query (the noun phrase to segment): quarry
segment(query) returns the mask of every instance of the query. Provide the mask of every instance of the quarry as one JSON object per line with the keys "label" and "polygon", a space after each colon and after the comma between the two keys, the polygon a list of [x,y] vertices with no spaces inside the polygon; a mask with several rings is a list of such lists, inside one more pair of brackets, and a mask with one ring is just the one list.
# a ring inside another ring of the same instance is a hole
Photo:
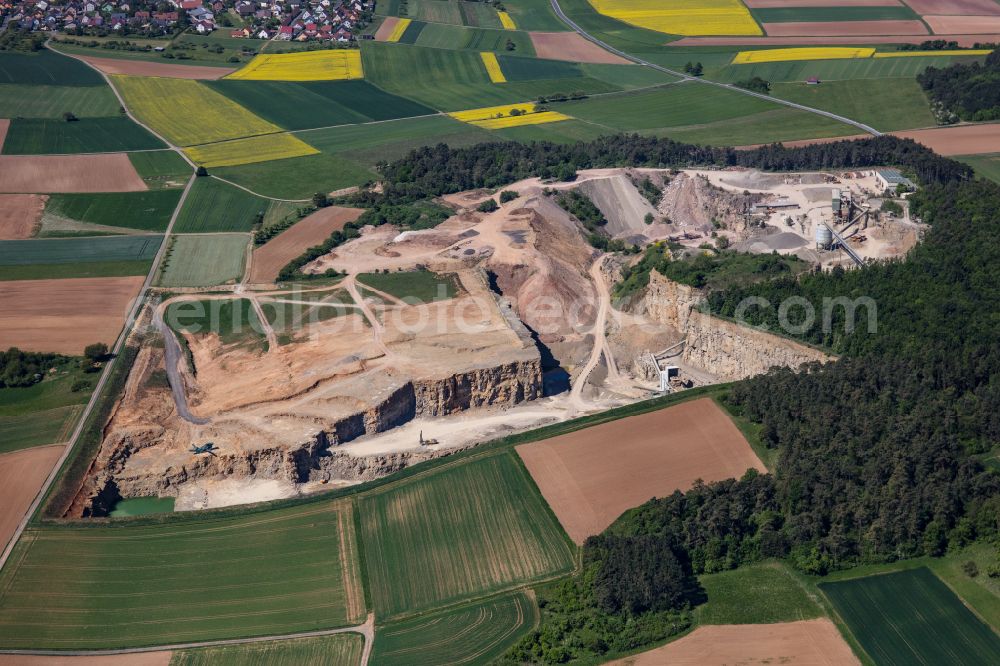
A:
{"label": "quarry", "polygon": [[[905,200],[883,208],[883,200],[899,200],[877,172],[779,174],[742,170],[595,169],[579,172],[572,182],[517,181],[497,191],[471,191],[441,197],[454,214],[432,229],[403,231],[390,224],[364,227],[359,235],[303,267],[308,280],[291,285],[242,283],[158,293],[131,341],[139,350],[123,394],[105,428],[102,446],[65,516],[105,517],[121,498],[173,497],[176,510],[193,510],[282,498],[378,479],[411,465],[522,431],[686,388],[744,378],[777,367],[832,360],[814,348],[705,313],[705,291],[651,271],[645,287],[623,299],[611,296],[626,269],[651,245],[665,247],[675,259],[724,251],[794,256],[820,270],[904,255],[919,239],[924,227],[910,218]],[[572,190],[584,195],[603,215],[602,235],[634,251],[603,252],[590,245],[584,225],[559,204],[559,194]]]}

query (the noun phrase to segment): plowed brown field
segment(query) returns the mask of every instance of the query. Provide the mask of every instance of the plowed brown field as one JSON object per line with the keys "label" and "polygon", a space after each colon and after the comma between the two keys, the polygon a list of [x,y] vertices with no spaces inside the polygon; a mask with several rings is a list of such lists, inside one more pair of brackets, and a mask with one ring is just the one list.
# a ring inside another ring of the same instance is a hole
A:
{"label": "plowed brown field", "polygon": [[978,35],[1000,32],[1000,16],[939,16],[929,15],[923,17],[935,33],[950,33]]}
{"label": "plowed brown field", "polygon": [[[865,45],[873,43],[873,39],[860,35],[854,36],[830,37],[805,36],[801,37],[687,37],[670,43],[671,47],[686,46],[776,46],[861,44]],[[969,48],[977,43],[992,42],[1000,42],[1000,34],[982,35],[970,35],[934,34],[934,40],[956,41],[961,48]],[[920,44],[928,39],[924,36],[878,36],[877,42],[881,44]]]}
{"label": "plowed brown field", "polygon": [[146,185],[136,172],[125,152],[96,155],[58,155],[38,156],[0,155],[0,192],[21,193],[130,192],[147,190]]}
{"label": "plowed brown field", "polygon": [[251,283],[265,283],[272,282],[276,279],[281,268],[308,248],[322,243],[333,231],[343,229],[344,225],[357,219],[363,211],[359,209],[332,206],[319,210],[300,221],[253,252],[251,276]]}
{"label": "plowed brown field", "polygon": [[117,59],[86,56],[75,56],[92,65],[101,71],[108,74],[116,74],[204,80],[216,80],[236,70],[232,67],[224,67],[185,65],[151,62],[136,60]]}
{"label": "plowed brown field", "polygon": [[947,15],[1000,15],[1000,5],[993,0],[906,0],[906,4],[910,6],[914,11],[920,14]]}
{"label": "plowed brown field", "polygon": [[792,7],[798,8],[807,7],[858,7],[881,6],[901,6],[900,0],[744,0],[744,4],[753,9],[785,8]]}
{"label": "plowed brown field", "polygon": [[529,32],[537,57],[544,59],[564,60],[576,62],[604,64],[632,64],[628,60],[607,51],[574,32]]}
{"label": "plowed brown field", "polygon": [[2,149],[6,136],[9,130],[10,120],[8,119],[0,119],[0,149]]}
{"label": "plowed brown field", "polygon": [[607,666],[660,666],[664,664],[675,666],[718,666],[740,664],[780,664],[786,666],[839,666],[856,665],[860,663],[829,619],[812,620],[775,624],[702,626],[689,635],[659,648],[608,664]]}
{"label": "plowed brown field", "polygon": [[32,194],[0,194],[0,240],[6,240],[30,238],[33,234],[41,218],[45,205],[46,197]]}
{"label": "plowed brown field", "polygon": [[767,23],[762,24],[767,35],[772,37],[795,36],[880,36],[903,35],[928,35],[926,28],[922,22],[917,20],[886,20],[884,21],[856,21]]}
{"label": "plowed brown field", "polygon": [[393,32],[400,19],[397,17],[387,17],[379,27],[374,36],[376,41],[385,42]]}
{"label": "plowed brown field", "polygon": [[0,455],[0,551],[5,547],[63,451],[62,445],[26,449]]}
{"label": "plowed brown field", "polygon": [[766,471],[740,432],[724,412],[710,398],[702,398],[650,413],[614,421],[550,439],[518,446],[517,450],[541,491],[571,538],[578,544],[609,526],[621,513],[654,497],[663,497],[677,490],[688,490],[697,478],[707,482],[742,476],[750,468]]}
{"label": "plowed brown field", "polygon": [[160,651],[156,652],[133,653],[116,655],[94,656],[45,656],[23,655],[0,655],[0,666],[168,666],[173,652]]}
{"label": "plowed brown field", "polygon": [[956,155],[995,153],[1000,151],[1000,123],[993,123],[906,131],[892,133],[898,136],[912,139],[927,146],[939,154],[947,156]]}
{"label": "plowed brown field", "polygon": [[144,276],[127,277],[0,281],[0,349],[15,346],[27,351],[54,352],[80,355],[86,345],[97,342],[113,343],[122,329],[129,305],[144,281]]}

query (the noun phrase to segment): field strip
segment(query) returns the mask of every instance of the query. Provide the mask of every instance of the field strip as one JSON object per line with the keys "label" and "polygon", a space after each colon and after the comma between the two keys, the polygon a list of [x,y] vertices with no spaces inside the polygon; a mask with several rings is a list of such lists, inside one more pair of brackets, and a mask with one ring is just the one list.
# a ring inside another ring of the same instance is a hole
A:
{"label": "field strip", "polygon": [[54,656],[107,656],[125,654],[138,654],[152,652],[247,644],[325,636],[343,633],[360,633],[365,639],[365,652],[362,659],[362,665],[366,664],[374,637],[374,614],[369,614],[366,622],[363,624],[333,629],[245,638],[171,644],[167,645],[111,650],[0,650],[0,654]]}

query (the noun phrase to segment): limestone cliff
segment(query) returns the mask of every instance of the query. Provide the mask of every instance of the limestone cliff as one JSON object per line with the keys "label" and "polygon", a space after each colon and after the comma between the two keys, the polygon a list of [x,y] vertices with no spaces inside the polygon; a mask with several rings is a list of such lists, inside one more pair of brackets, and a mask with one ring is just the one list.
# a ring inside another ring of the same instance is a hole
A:
{"label": "limestone cliff", "polygon": [[656,321],[669,326],[679,332],[684,332],[687,328],[690,313],[703,302],[703,295],[700,290],[668,279],[653,269],[650,273],[649,283],[644,296],[639,305],[640,310]]}

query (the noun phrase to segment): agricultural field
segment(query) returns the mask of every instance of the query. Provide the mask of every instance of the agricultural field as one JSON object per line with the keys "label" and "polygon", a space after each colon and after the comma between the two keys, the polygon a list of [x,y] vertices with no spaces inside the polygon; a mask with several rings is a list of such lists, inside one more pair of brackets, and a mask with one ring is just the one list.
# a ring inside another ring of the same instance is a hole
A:
{"label": "agricultural field", "polygon": [[732,59],[733,65],[769,62],[846,59],[867,58],[874,56],[875,49],[871,47],[800,47],[798,48],[766,49],[761,50],[741,51]]}
{"label": "agricultural field", "polygon": [[61,119],[39,118],[16,118],[11,121],[2,152],[8,155],[63,154],[147,150],[153,150],[166,147],[161,141],[125,116],[85,118],[70,122]]}
{"label": "agricultural field", "polygon": [[926,567],[907,571],[819,584],[822,590],[869,656],[878,664],[947,663],[997,663],[1000,659],[1000,637],[967,608],[955,594]]}
{"label": "agricultural field", "polygon": [[[91,390],[97,379],[93,374],[83,372],[72,359],[55,373],[28,387],[9,387],[0,389],[0,454],[25,448],[54,444],[66,441],[71,428],[90,396]],[[83,353],[82,345],[75,353]]]}
{"label": "agricultural field", "polygon": [[[708,482],[741,477],[749,469],[766,470],[734,423],[710,398],[701,398],[650,413],[631,417],[517,447],[517,451],[544,497],[572,539],[580,545],[589,536],[598,534],[614,522],[625,510],[639,505],[654,497],[663,497],[677,490],[686,491],[698,479]],[[613,441],[617,455],[611,458],[601,455]]]}
{"label": "agricultural field", "polygon": [[493,130],[495,136],[504,140],[508,140],[524,142],[539,141],[549,141],[557,143],[572,143],[578,141],[589,141],[615,132],[591,123],[571,119],[555,123],[531,125],[524,125]]}
{"label": "agricultural field", "polygon": [[239,281],[243,275],[248,245],[250,241],[249,236],[245,234],[172,235],[163,267],[156,284],[165,287],[203,287],[219,285]]}
{"label": "agricultural field", "polygon": [[979,177],[991,180],[1000,184],[1000,155],[992,154],[984,154],[982,155],[965,155],[957,156],[956,159],[972,166]]}
{"label": "agricultural field", "polygon": [[0,240],[10,240],[27,239],[36,235],[39,229],[43,210],[46,204],[47,197],[43,195],[25,194],[0,194]]}
{"label": "agricultural field", "polygon": [[740,118],[703,124],[659,129],[642,133],[668,138],[687,143],[717,146],[735,146],[754,145],[799,140],[844,137],[858,134],[856,129],[831,119],[820,118],[813,114],[789,108],[780,108]]}
{"label": "agricultural field", "polygon": [[764,34],[747,9],[740,0],[677,0],[666,5],[656,0],[590,0],[590,4],[600,13],[628,24],[659,32],[678,35],[759,35]]}
{"label": "agricultural field", "polygon": [[165,321],[175,332],[193,335],[216,333],[223,344],[241,344],[256,347],[266,347],[267,343],[261,322],[249,299],[233,299],[187,300],[169,304],[165,313]]}
{"label": "agricultural field", "polygon": [[174,233],[237,232],[248,232],[277,203],[258,197],[213,178],[203,177],[197,179],[189,193],[174,228]]}
{"label": "agricultural field", "polygon": [[[224,80],[208,84],[214,89],[232,99],[260,117],[288,130],[299,130],[396,119],[436,113],[433,109],[400,96],[390,94],[364,81],[290,83],[286,82],[252,82]],[[308,141],[308,134],[300,137]]]}
{"label": "agricultural field", "polygon": [[496,55],[492,52],[481,52],[480,55],[489,77],[492,83],[506,83],[507,79],[499,63]]}
{"label": "agricultural field", "polygon": [[197,164],[209,168],[241,165],[280,160],[317,154],[319,151],[292,135],[283,133],[251,137],[189,147],[185,151],[189,158]]}
{"label": "agricultural field", "polygon": [[155,234],[142,235],[0,241],[0,280],[27,280],[53,278],[114,277],[121,276],[142,275],[146,273],[163,237]]}
{"label": "agricultural field", "polygon": [[134,168],[149,189],[174,188],[182,187],[186,182],[193,172],[193,168],[177,153],[171,150],[130,153],[128,156]]}
{"label": "agricultural field", "polygon": [[359,499],[359,513],[372,602],[380,618],[400,616],[468,598],[483,595],[568,572],[573,566],[574,552],[513,452],[504,451],[451,465],[371,491]]}
{"label": "agricultural field", "polygon": [[316,154],[302,157],[257,164],[252,164],[214,169],[213,174],[249,189],[261,195],[304,202],[310,199],[316,192],[330,192],[374,180],[374,173],[350,160],[336,155]]}
{"label": "agricultural field", "polygon": [[29,529],[14,553],[13,566],[5,567],[0,577],[5,594],[0,603],[0,646],[7,648],[72,648],[134,646],[306,631],[353,625],[364,620],[365,610],[353,524],[353,508],[350,501],[322,501],[290,508],[234,516],[191,516],[159,523],[124,524],[108,530],[89,527],[49,527]]}
{"label": "agricultural field", "polygon": [[567,26],[554,14],[549,0],[515,0],[504,3],[508,13],[512,18],[519,29],[531,31],[562,31],[567,30]]}
{"label": "agricultural field", "polygon": [[[138,117],[177,145],[188,146],[279,132],[280,128],[256,116],[241,106],[203,84],[194,80],[138,77],[115,75],[111,78],[125,99],[131,111]],[[173,111],[178,108],[185,108],[186,114],[178,114]],[[171,104],[162,104],[165,99],[171,100]]]}
{"label": "agricultural field", "polygon": [[82,118],[116,116],[119,112],[119,104],[113,93],[106,85],[84,86],[53,86],[22,84],[0,84],[0,118],[62,118],[65,112],[71,112],[78,117]]}
{"label": "agricultural field", "polygon": [[326,636],[197,649],[175,651],[169,666],[261,666],[285,664],[299,666],[355,666],[360,665],[364,640],[360,634],[345,633]]}
{"label": "agricultural field", "polygon": [[[912,79],[929,66],[942,68],[958,62],[970,63],[976,60],[967,56],[945,55],[930,55],[906,57],[896,57],[897,51],[883,54],[876,53],[873,57],[840,59],[757,62],[750,64],[734,64],[709,72],[710,78],[729,83],[749,79],[756,76],[772,82],[804,82],[811,77],[818,77],[822,82],[818,87],[823,87],[832,81],[860,79],[904,78]],[[758,54],[771,52],[766,50],[751,52]],[[883,55],[894,57],[877,57]]]}
{"label": "agricultural field", "polygon": [[85,233],[88,225],[101,225],[109,227],[155,232],[164,232],[182,193],[177,189],[162,189],[131,193],[81,194],[58,194],[50,196],[46,205],[42,233],[47,233],[47,218],[53,217],[80,223],[80,233]]}
{"label": "agricultural field", "polygon": [[287,229],[253,251],[250,283],[266,283],[273,282],[282,268],[308,248],[322,243],[334,231],[343,229],[346,223],[356,220],[363,211],[361,209],[330,206],[316,211]]}
{"label": "agricultural field", "polygon": [[366,273],[357,275],[357,279],[360,284],[384,292],[401,299],[410,299],[423,303],[439,300],[444,300],[455,297],[459,290],[455,275],[442,275],[426,270],[389,273]]}
{"label": "agricultural field", "polygon": [[772,95],[778,97],[843,115],[868,124],[881,131],[890,131],[913,128],[934,126],[936,123],[926,96],[914,79],[908,78],[862,79],[826,82],[818,86],[811,86],[804,83],[780,83],[772,85]]}
{"label": "agricultural field", "polygon": [[375,666],[435,666],[439,664],[485,664],[496,658],[538,622],[538,609],[533,599],[523,593],[514,593],[450,610],[392,623],[378,629],[371,662]]}
{"label": "agricultural field", "polygon": [[[0,289],[0,338],[7,344],[28,351],[55,352],[74,355],[81,354],[85,346],[94,342],[102,342],[111,345],[119,335],[128,309],[144,281],[144,274],[148,269],[148,262],[142,275],[127,277],[108,277],[69,279],[27,279],[31,272],[23,269],[11,275],[17,278],[16,289]],[[54,271],[40,271],[50,274]]]}
{"label": "agricultural field", "polygon": [[0,192],[21,193],[129,192],[149,189],[136,172],[127,155],[122,153],[99,155],[71,155],[65,156],[43,155],[34,156],[0,155]]}
{"label": "agricultural field", "polygon": [[364,75],[360,52],[355,49],[342,49],[279,54],[260,54],[240,70],[225,77],[234,80],[285,81],[324,81],[361,79]]}
{"label": "agricultural field", "polygon": [[502,129],[513,127],[551,123],[571,119],[567,115],[553,111],[537,110],[535,103],[527,102],[465,110],[448,113],[453,118],[483,129]]}
{"label": "agricultural field", "polygon": [[12,452],[0,453],[0,550],[6,547],[17,526],[63,451],[64,446],[47,446]]}
{"label": "agricultural field", "polygon": [[813,23],[834,22],[863,21],[919,20],[919,15],[903,4],[880,6],[835,6],[835,2],[829,2],[830,6],[795,6],[793,1],[792,6],[782,7],[758,8],[751,10],[752,15],[762,24],[801,22]]}
{"label": "agricultural field", "polygon": [[929,147],[937,153],[948,156],[957,155],[986,154],[1000,152],[1000,123],[988,123],[924,129],[895,133],[899,136],[912,139]]}
{"label": "agricultural field", "polygon": [[82,63],[46,49],[30,54],[12,52],[0,52],[0,84],[22,84],[52,86],[106,86],[104,80],[99,73]]}
{"label": "agricultural field", "polygon": [[824,612],[810,593],[806,583],[801,582],[784,562],[770,561],[740,567],[735,570],[703,575],[698,579],[705,591],[708,601],[696,609],[698,623],[705,625],[754,624],[798,621],[824,617]]}
{"label": "agricultural field", "polygon": [[578,63],[503,55],[495,56],[505,78],[511,81],[522,81],[552,79],[571,79],[585,76],[582,66]]}

